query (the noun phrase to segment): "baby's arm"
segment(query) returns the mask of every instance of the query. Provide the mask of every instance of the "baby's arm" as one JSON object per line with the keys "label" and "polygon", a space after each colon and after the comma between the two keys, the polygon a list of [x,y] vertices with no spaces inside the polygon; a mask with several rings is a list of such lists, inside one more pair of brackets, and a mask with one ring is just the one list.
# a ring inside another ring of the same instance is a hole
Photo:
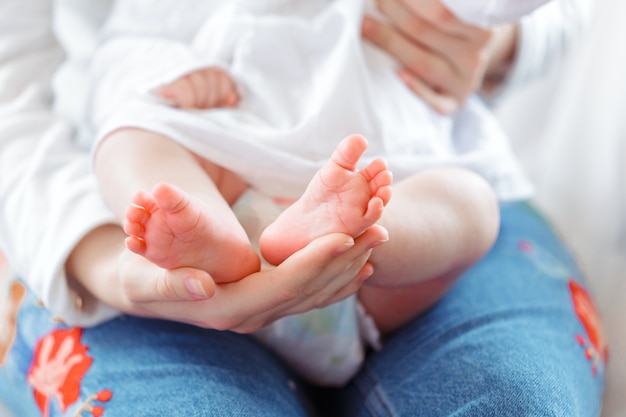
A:
{"label": "baby's arm", "polygon": [[197,70],[187,74],[176,80],[157,89],[155,93],[162,98],[170,102],[175,106],[181,108],[206,109],[224,107],[233,107],[238,103],[239,98],[235,84],[231,77],[222,69],[215,67],[210,67]]}

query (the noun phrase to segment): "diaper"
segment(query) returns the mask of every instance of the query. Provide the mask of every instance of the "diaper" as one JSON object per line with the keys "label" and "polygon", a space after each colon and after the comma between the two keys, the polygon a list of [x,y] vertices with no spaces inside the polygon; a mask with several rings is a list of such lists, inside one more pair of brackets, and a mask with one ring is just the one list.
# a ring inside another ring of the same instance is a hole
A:
{"label": "diaper", "polygon": [[[359,371],[368,347],[381,349],[380,334],[374,322],[357,299],[356,294],[348,298],[324,308],[282,318],[270,325],[257,331],[254,336],[280,356],[291,368],[309,382],[324,386],[343,386]],[[258,253],[258,243],[261,232],[287,207],[276,199],[250,189],[240,199],[233,208]]]}

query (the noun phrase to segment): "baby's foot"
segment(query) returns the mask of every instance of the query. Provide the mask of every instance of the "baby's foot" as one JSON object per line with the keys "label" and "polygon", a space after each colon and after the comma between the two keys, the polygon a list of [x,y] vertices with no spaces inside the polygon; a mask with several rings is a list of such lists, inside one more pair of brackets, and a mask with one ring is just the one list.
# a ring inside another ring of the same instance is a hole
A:
{"label": "baby's foot", "polygon": [[154,188],[152,194],[143,191],[137,192],[133,199],[133,205],[128,208],[124,230],[129,236],[126,241],[128,249],[144,257],[162,268],[171,269],[185,267],[200,269],[209,272],[216,282],[234,281],[258,270],[260,262],[245,233],[234,216],[229,213],[220,215],[218,210],[214,210],[206,203],[167,183],[161,183]]}
{"label": "baby's foot", "polygon": [[305,246],[314,239],[323,235],[334,232],[341,232],[356,237],[378,221],[382,215],[384,207],[390,199],[392,176],[384,161],[379,159],[375,160],[362,170],[356,168],[360,158],[367,148],[367,141],[362,136],[353,135],[344,139],[338,146],[327,163],[319,170],[309,184],[303,195],[292,205],[285,210],[262,234],[260,242],[261,252],[266,260],[276,266],[293,253]]}
{"label": "baby's foot", "polygon": [[207,109],[225,107],[233,107],[238,103],[239,99],[236,86],[231,77],[222,69],[215,67],[210,67],[193,71],[174,81],[157,89],[155,93],[162,98],[168,101],[173,105],[180,108]]}

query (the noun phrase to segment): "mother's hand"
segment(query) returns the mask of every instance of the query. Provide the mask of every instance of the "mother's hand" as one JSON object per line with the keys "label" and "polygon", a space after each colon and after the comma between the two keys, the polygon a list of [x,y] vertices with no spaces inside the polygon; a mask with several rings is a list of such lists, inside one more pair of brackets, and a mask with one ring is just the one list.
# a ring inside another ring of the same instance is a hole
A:
{"label": "mother's hand", "polygon": [[387,238],[386,231],[378,226],[374,226],[356,239],[342,234],[331,234],[317,239],[276,267],[259,272],[236,282],[225,284],[214,284],[207,275],[202,285],[209,298],[201,299],[188,292],[189,286],[184,286],[185,275],[193,271],[186,268],[182,273],[161,270],[143,259],[129,252],[125,254],[127,267],[122,265],[120,278],[122,294],[113,298],[115,307],[130,314],[179,321],[207,328],[236,331],[242,333],[250,333],[282,317],[325,306],[354,294],[373,271],[372,265],[367,262],[372,248]]}
{"label": "mother's hand", "polygon": [[[377,0],[378,6],[383,15],[388,19],[388,23],[383,23],[370,16],[364,18],[362,29],[363,36],[396,58],[403,67],[398,74],[409,88],[440,113],[445,114],[453,112],[464,102],[468,95],[480,88],[488,68],[501,50],[500,31],[483,29],[463,22],[454,15],[438,0]],[[513,45],[507,43],[506,48],[513,48]],[[508,28],[506,35],[510,37],[511,33]],[[508,53],[512,54],[513,50],[505,49]]]}

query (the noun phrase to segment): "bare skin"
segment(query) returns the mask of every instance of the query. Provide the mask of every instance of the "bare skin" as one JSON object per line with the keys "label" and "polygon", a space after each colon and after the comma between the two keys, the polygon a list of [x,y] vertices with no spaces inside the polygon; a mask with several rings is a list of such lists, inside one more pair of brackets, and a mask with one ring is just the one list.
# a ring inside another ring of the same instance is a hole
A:
{"label": "bare skin", "polygon": [[[330,159],[313,178],[303,195],[265,231],[261,240],[261,247],[265,258],[271,263],[277,265],[316,238],[331,233],[342,233],[356,237],[377,222],[391,196],[391,174],[382,160],[375,160],[363,170],[357,170],[356,165],[368,145],[363,137],[354,134],[341,142]],[[191,267],[207,271],[214,275],[229,267],[230,261],[235,255],[239,260],[250,253],[224,243],[230,230],[222,227],[226,220],[215,214],[210,201],[203,201],[170,184],[160,183],[149,193],[138,191],[133,198],[133,203],[126,212],[125,232],[130,235],[126,240],[129,249],[164,268],[171,269],[183,267]],[[224,259],[228,260],[228,264],[222,265]]]}
{"label": "bare skin", "polygon": [[82,294],[84,310],[90,310],[96,298],[119,310],[132,315],[172,320],[207,328],[234,331],[240,333],[251,333],[282,317],[329,305],[355,293],[373,272],[373,267],[368,261],[372,248],[381,244],[387,238],[384,229],[373,226],[357,239],[341,234],[327,235],[315,240],[277,267],[268,268],[233,283],[216,284],[207,272],[190,268],[166,270],[127,250],[124,246],[124,233],[118,225],[105,225],[91,231],[76,245],[65,265],[73,287]]}
{"label": "bare skin", "polygon": [[345,138],[333,153],[330,159],[316,174],[301,197],[281,214],[276,221],[267,227],[261,236],[260,245],[263,256],[270,264],[278,265],[295,251],[305,246],[313,239],[329,233],[341,232],[354,237],[358,236],[379,220],[385,207],[391,198],[391,190],[392,176],[384,161],[379,159],[375,160],[362,170],[357,170],[357,165],[367,146],[366,138],[356,135]]}
{"label": "bare skin", "polygon": [[160,87],[156,92],[160,97],[168,101],[178,108],[183,108],[206,109],[224,107],[235,107],[239,101],[239,96],[234,82],[226,72],[219,68],[213,67],[208,67],[190,73],[180,78],[169,84]]}
{"label": "bare skin", "polygon": [[[483,256],[495,241],[499,224],[497,200],[490,186],[477,175],[462,169],[433,169],[415,174],[397,184],[391,200],[391,174],[379,159],[360,171],[355,169],[368,144],[362,137],[354,135],[345,139],[337,148],[328,162],[316,175],[301,198],[286,210],[262,233],[261,250],[268,261],[277,265],[316,238],[336,231],[355,237],[377,224],[389,231],[390,242],[372,252],[371,259],[376,271],[359,291],[359,298],[384,335],[392,332],[434,304],[456,281],[462,272]],[[233,282],[258,270],[258,258],[229,207],[235,197],[245,188],[245,184],[238,184],[235,175],[189,153],[174,142],[149,132],[124,129],[113,134],[101,147],[102,161],[107,162],[107,148],[119,168],[119,153],[127,155],[136,152],[135,159],[151,161],[158,173],[146,176],[149,166],[138,172],[152,181],[153,192],[120,193],[119,186],[113,187],[117,195],[132,195],[133,206],[127,210],[125,231],[131,236],[126,240],[128,248],[166,269],[191,268],[208,271],[216,282]],[[170,99],[192,107],[198,95],[189,99],[188,89],[181,89],[181,99],[176,99],[175,88],[169,87]],[[239,260],[237,271],[233,271],[233,255]],[[172,155],[186,154],[184,158],[172,160]],[[188,164],[193,161],[195,167],[191,176]],[[188,75],[189,79],[202,80],[207,78]],[[151,147],[152,153],[146,156],[144,147]],[[131,172],[136,163],[129,158]],[[127,181],[128,173],[117,180]],[[120,152],[120,145],[131,149]],[[186,172],[182,179],[178,172]],[[142,144],[141,137],[148,139]]]}
{"label": "bare skin", "polygon": [[495,241],[499,228],[499,209],[497,199],[489,184],[476,174],[462,169],[435,169],[416,174],[394,185],[394,196],[387,207],[379,223],[389,231],[390,241],[372,252],[370,259],[376,270],[359,292],[359,299],[376,323],[383,334],[389,334],[429,308],[445,294],[466,270],[488,252]]}
{"label": "bare skin", "polygon": [[[110,135],[101,145],[96,155],[96,170],[106,201],[121,218],[127,235],[126,244],[129,249],[165,269],[192,268],[209,272],[216,282],[233,282],[259,270],[260,260],[230,207],[247,186],[232,173],[192,154],[173,141],[154,133],[135,129],[121,129]],[[264,235],[262,246],[264,254],[272,264],[278,264],[316,238],[329,233],[344,233],[354,237],[359,236],[379,219],[391,195],[391,174],[382,160],[376,160],[362,170],[355,169],[367,146],[365,139],[356,135],[345,139],[310,183],[305,193]],[[221,105],[232,105],[236,92],[234,84],[220,69],[209,68],[194,72],[158,90],[160,94],[179,107],[209,108]],[[214,88],[217,93],[205,93]]]}
{"label": "bare skin", "polygon": [[[203,242],[219,242],[218,249],[213,246],[203,248],[190,263],[190,256],[178,254],[170,258],[158,256],[158,251],[149,251],[145,241],[131,237],[127,242],[129,249],[141,254],[146,253],[163,268],[170,269],[184,267],[191,267],[208,271],[216,282],[229,282],[259,271],[260,261],[245,232],[232,211],[229,203],[219,190],[221,183],[213,181],[195,156],[174,142],[160,135],[138,129],[120,129],[110,135],[101,145],[96,155],[95,168],[105,200],[123,223],[128,209],[130,220],[125,229],[135,236],[153,236],[153,230],[136,230],[142,227],[138,217],[150,218],[154,211],[164,212],[155,203],[167,201],[172,187],[155,187],[159,184],[173,184],[186,191],[186,198],[190,201],[207,203],[194,205],[194,215],[209,214],[213,220],[210,225],[205,222],[203,231],[207,233]],[[172,244],[179,248],[179,242],[165,241],[153,242],[149,245],[156,245],[160,251]],[[165,221],[149,223],[156,227],[169,227]],[[134,206],[138,203],[148,206],[139,210]],[[153,195],[142,190],[153,190],[157,193]],[[168,210],[177,210],[177,207],[166,206]],[[237,256],[238,262],[232,262],[233,256]],[[231,254],[226,258],[225,253]]]}

